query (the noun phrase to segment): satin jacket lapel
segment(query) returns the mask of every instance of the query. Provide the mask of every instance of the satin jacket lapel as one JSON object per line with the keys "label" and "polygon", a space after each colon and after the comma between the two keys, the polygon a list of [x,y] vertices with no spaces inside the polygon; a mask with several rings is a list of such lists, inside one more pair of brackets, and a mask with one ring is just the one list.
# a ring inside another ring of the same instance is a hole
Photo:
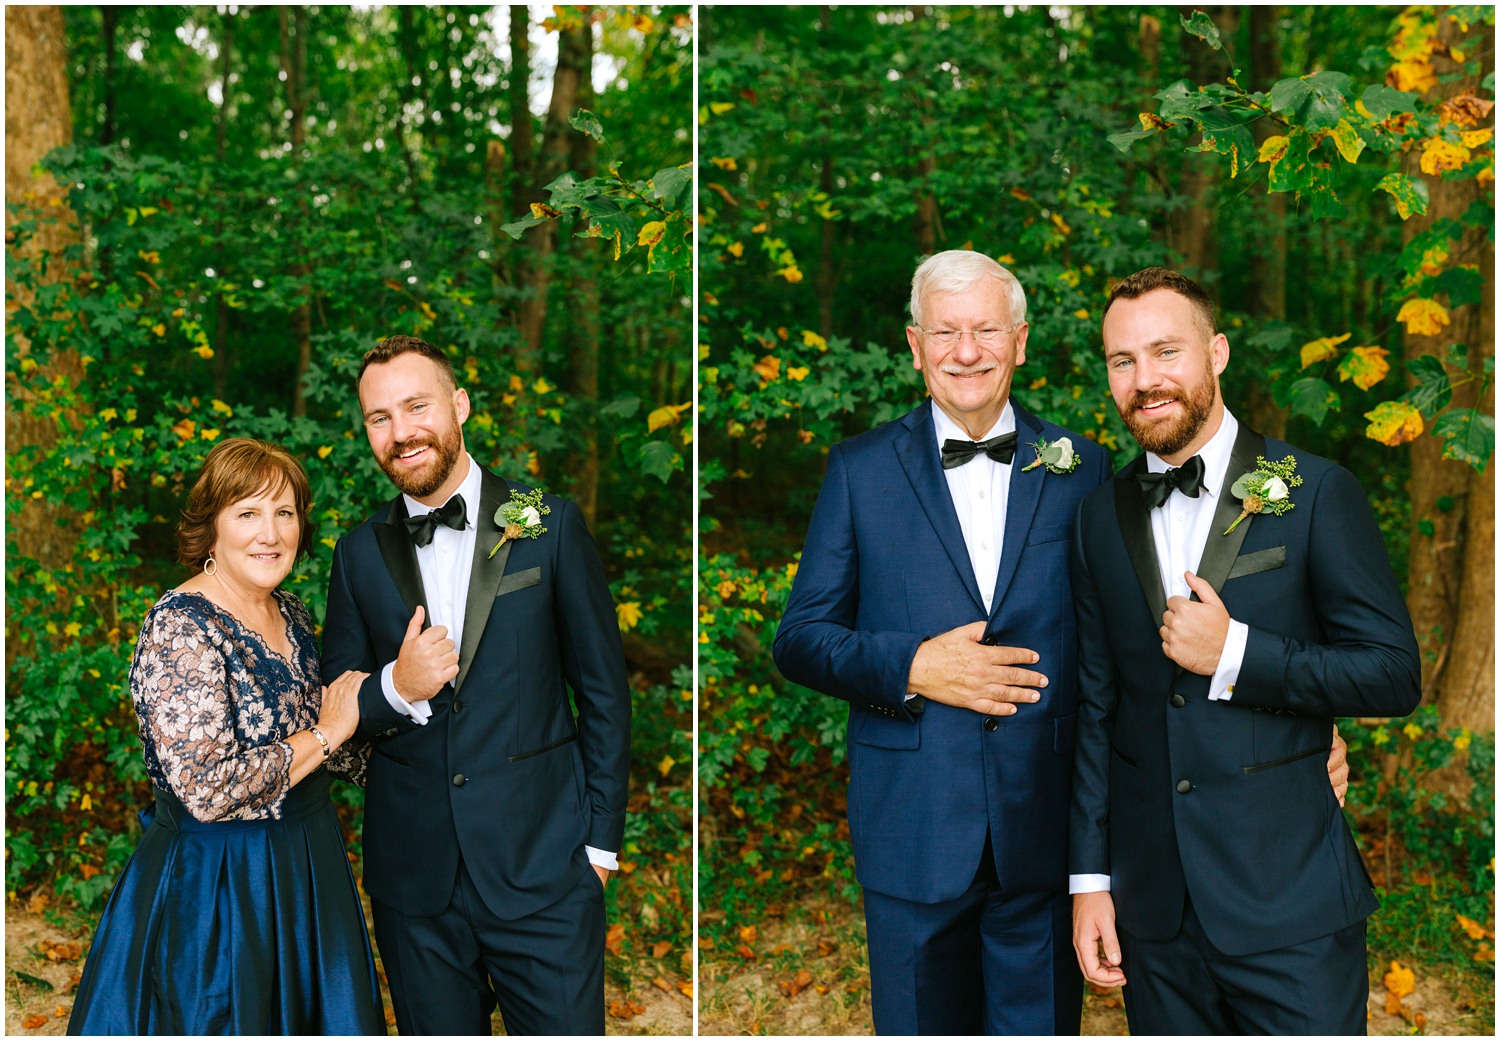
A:
{"label": "satin jacket lapel", "polygon": [[930,399],[907,416],[905,432],[897,436],[894,442],[894,449],[919,502],[945,551],[960,575],[975,605],[982,611],[983,603],[947,483],[942,471],[931,412],[933,406]]}
{"label": "satin jacket lapel", "polygon": [[513,542],[508,541],[490,558],[490,552],[500,538],[501,530],[494,520],[495,512],[509,499],[509,488],[505,481],[486,470],[482,472],[481,494],[477,522],[477,530],[465,608],[465,619],[460,648],[459,672],[453,682],[454,690],[458,689],[466,677],[496,601],[496,596]]}
{"label": "satin jacket lapel", "polygon": [[425,592],[411,537],[402,524],[407,515],[404,499],[398,496],[389,509],[387,519],[372,526],[381,555],[405,605],[405,618],[409,619],[418,605],[424,608],[424,630],[430,623],[430,609],[426,603]]}
{"label": "satin jacket lapel", "polygon": [[1166,610],[1166,597],[1160,574],[1159,558],[1156,553],[1149,515],[1134,476],[1145,467],[1145,457],[1141,456],[1114,480],[1115,502],[1119,526],[1127,551],[1157,626]]}
{"label": "satin jacket lapel", "polygon": [[1226,474],[1221,479],[1223,483],[1214,516],[1213,525],[1199,563],[1198,575],[1212,586],[1216,593],[1220,591],[1237,557],[1255,516],[1248,516],[1229,536],[1222,535],[1241,513],[1241,502],[1230,493],[1230,486],[1239,476],[1255,470],[1257,457],[1264,455],[1266,448],[1265,437],[1240,423]]}
{"label": "satin jacket lapel", "polygon": [[1045,476],[1048,472],[1045,466],[1039,466],[1029,471],[1022,472],[1032,460],[1028,458],[1029,446],[1041,439],[1042,431],[1039,421],[1030,413],[1013,404],[1017,435],[1017,451],[1012,463],[1007,502],[1002,551],[992,603],[992,617],[1000,611],[1006,592],[1018,568],[1040,499]]}

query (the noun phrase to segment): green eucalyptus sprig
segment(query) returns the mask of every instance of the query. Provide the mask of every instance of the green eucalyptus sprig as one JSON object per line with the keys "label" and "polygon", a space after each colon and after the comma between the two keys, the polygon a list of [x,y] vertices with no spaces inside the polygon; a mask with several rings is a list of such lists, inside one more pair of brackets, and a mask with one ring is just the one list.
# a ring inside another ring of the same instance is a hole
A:
{"label": "green eucalyptus sprig", "polygon": [[1303,484],[1303,478],[1295,473],[1297,460],[1289,454],[1278,462],[1272,463],[1261,457],[1257,457],[1257,469],[1241,476],[1231,485],[1231,493],[1242,500],[1242,512],[1223,534],[1227,536],[1234,531],[1247,516],[1264,512],[1279,516],[1293,508],[1289,490]]}

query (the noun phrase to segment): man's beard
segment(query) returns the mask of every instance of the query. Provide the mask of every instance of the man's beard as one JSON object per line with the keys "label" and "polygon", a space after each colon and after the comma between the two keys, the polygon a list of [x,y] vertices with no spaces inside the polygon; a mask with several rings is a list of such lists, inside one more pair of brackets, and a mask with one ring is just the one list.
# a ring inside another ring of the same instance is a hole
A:
{"label": "man's beard", "polygon": [[[438,438],[415,439],[393,445],[385,457],[379,461],[382,469],[402,493],[416,499],[422,499],[435,493],[449,479],[463,449],[462,434],[455,418],[447,433]],[[401,469],[396,464],[396,458],[411,448],[431,445],[435,457],[425,466],[416,470]]]}
{"label": "man's beard", "polygon": [[1125,409],[1116,408],[1133,437],[1141,448],[1162,457],[1174,455],[1190,445],[1209,418],[1216,399],[1216,383],[1211,368],[1207,368],[1203,379],[1196,390],[1178,394],[1176,399],[1182,404],[1182,412],[1175,421],[1168,423],[1152,422],[1139,417],[1136,410],[1149,402],[1160,400],[1159,396],[1142,393],[1135,393]]}

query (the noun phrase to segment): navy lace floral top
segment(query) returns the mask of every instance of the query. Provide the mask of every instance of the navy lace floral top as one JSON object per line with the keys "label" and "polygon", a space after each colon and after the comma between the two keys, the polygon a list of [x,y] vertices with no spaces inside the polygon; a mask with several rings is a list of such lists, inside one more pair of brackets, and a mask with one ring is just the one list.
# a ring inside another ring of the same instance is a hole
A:
{"label": "navy lace floral top", "polygon": [[[278,818],[288,790],[293,753],[286,738],[316,723],[321,704],[318,652],[310,616],[298,597],[279,589],[274,592],[293,651],[291,661],[267,645],[260,636],[200,593],[168,591],[148,612],[138,639],[129,679],[148,776],[154,785],[173,794],[200,821]],[[327,764],[331,773],[361,781],[369,746],[350,740],[333,753]]]}

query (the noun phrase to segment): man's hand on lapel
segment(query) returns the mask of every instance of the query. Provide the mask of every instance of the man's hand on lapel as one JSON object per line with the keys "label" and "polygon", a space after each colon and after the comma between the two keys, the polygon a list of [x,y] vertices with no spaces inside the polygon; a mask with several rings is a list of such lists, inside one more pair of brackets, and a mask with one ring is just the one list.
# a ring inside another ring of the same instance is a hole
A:
{"label": "man's hand on lapel", "polygon": [[1018,703],[1033,703],[1041,698],[1036,688],[1045,687],[1048,681],[1044,675],[1019,666],[1035,664],[1039,660],[1037,654],[1029,649],[985,645],[981,643],[986,626],[985,621],[977,621],[926,640],[919,646],[911,666],[908,689],[931,700],[988,715],[1007,715],[1016,713]]}
{"label": "man's hand on lapel", "polygon": [[391,681],[400,697],[409,703],[430,700],[459,672],[458,657],[453,640],[447,638],[447,627],[433,626],[424,632],[421,628],[425,609],[419,604],[409,623],[391,675]]}
{"label": "man's hand on lapel", "polygon": [[1200,598],[1196,602],[1181,596],[1169,597],[1160,632],[1163,653],[1178,665],[1196,674],[1212,676],[1217,668],[1228,635],[1230,615],[1210,584],[1188,571],[1185,577],[1190,589]]}

